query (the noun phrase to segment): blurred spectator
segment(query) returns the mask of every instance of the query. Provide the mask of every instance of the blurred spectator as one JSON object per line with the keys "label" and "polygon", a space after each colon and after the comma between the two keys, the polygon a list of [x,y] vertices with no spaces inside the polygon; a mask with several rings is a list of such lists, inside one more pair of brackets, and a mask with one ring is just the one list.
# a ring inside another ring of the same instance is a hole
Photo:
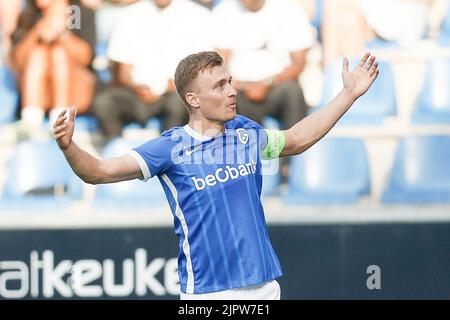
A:
{"label": "blurred spectator", "polygon": [[22,0],[0,0],[0,50],[1,48],[0,57],[0,66],[2,63],[6,64],[10,64],[10,51],[12,43],[11,40],[11,36],[17,26],[17,22],[22,8]]}
{"label": "blurred spectator", "polygon": [[105,45],[108,43],[113,29],[120,19],[121,12],[126,9],[128,5],[138,2],[140,0],[101,0],[101,5],[96,7],[96,22],[97,38],[97,42]]}
{"label": "blurred spectator", "polygon": [[309,20],[312,21],[316,15],[317,8],[316,4],[317,0],[294,0],[302,6]]}
{"label": "blurred spectator", "polygon": [[372,40],[379,39],[395,42],[401,45],[413,43],[421,39],[426,35],[428,24],[428,10],[435,0],[326,0],[324,6],[324,16],[322,29],[323,41],[323,61],[325,65],[344,56],[351,57],[359,56],[364,51],[367,44]]}
{"label": "blurred spectator", "polygon": [[93,10],[97,10],[99,8],[103,1],[101,0],[80,0],[82,5],[87,8],[89,8]]}
{"label": "blurred spectator", "polygon": [[18,28],[13,35],[14,48],[13,57],[15,68],[18,73],[22,104],[22,124],[26,130],[39,130],[43,122],[45,112],[50,111],[51,122],[62,109],[69,106],[75,106],[80,114],[87,111],[91,103],[95,85],[95,77],[90,68],[95,46],[95,30],[94,11],[81,5],[79,1],[59,0],[28,0],[26,8],[20,17]]}
{"label": "blurred spectator", "polygon": [[201,5],[209,9],[213,9],[216,5],[220,3],[223,0],[190,0]]}
{"label": "blurred spectator", "polygon": [[436,38],[440,35],[441,31],[444,26],[443,25],[447,19],[450,19],[450,4],[450,0],[434,0],[431,5],[429,12],[429,34],[430,38]]}
{"label": "blurred spectator", "polygon": [[208,10],[189,0],[159,0],[149,1],[143,0],[131,5],[122,12],[120,20],[112,34],[108,51],[109,58],[115,63],[116,84],[102,92],[96,98],[93,105],[93,111],[98,118],[105,138],[109,139],[121,135],[123,126],[128,123],[138,122],[143,127],[151,117],[161,117],[163,121],[162,126],[165,129],[184,124],[187,120],[188,113],[182,101],[175,92],[173,77],[177,64],[182,58],[191,53],[210,49],[210,14]]}
{"label": "blurred spectator", "polygon": [[317,41],[321,42],[321,27],[323,16],[323,2],[327,0],[295,0],[295,2],[299,3],[303,8],[312,26],[315,37]]}
{"label": "blurred spectator", "polygon": [[262,124],[264,116],[269,115],[280,119],[283,129],[288,128],[306,116],[307,106],[298,82],[299,75],[304,68],[307,49],[313,45],[313,37],[308,19],[302,7],[290,0],[225,0],[213,10],[215,45],[227,61],[229,70],[238,91],[238,112]]}

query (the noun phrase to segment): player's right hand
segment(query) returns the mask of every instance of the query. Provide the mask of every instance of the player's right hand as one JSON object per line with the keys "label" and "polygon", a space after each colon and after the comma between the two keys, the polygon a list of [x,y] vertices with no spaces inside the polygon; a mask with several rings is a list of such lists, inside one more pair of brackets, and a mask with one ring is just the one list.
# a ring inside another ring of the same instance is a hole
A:
{"label": "player's right hand", "polygon": [[72,141],[73,134],[74,130],[74,122],[77,110],[76,108],[72,107],[73,108],[66,109],[60,113],[57,119],[53,125],[55,139],[60,149],[64,150],[68,148]]}

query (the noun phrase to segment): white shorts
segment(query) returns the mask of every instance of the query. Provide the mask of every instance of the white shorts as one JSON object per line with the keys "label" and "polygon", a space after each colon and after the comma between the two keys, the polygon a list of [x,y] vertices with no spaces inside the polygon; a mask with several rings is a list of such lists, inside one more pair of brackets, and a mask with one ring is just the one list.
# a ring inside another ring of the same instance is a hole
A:
{"label": "white shorts", "polygon": [[232,289],[216,292],[200,294],[187,294],[180,291],[180,300],[280,300],[281,296],[281,291],[279,283],[275,280],[273,280],[262,284],[240,288]]}

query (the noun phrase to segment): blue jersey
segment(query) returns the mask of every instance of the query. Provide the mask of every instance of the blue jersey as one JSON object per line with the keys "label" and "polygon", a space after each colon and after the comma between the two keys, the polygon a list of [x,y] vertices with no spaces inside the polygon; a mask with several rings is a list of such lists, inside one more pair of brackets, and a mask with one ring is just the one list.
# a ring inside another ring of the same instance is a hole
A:
{"label": "blue jersey", "polygon": [[257,123],[239,115],[225,124],[225,133],[214,137],[208,137],[201,135],[188,126],[173,128],[162,133],[160,137],[150,141],[132,150],[130,154],[138,161],[145,180],[157,175],[162,185],[174,218],[175,233],[180,237],[179,248],[178,269],[181,285],[181,291],[185,293],[206,293],[259,284],[276,278],[282,275],[280,264],[269,239],[263,208],[260,198],[262,185],[261,162],[261,154],[268,142],[268,135]]}

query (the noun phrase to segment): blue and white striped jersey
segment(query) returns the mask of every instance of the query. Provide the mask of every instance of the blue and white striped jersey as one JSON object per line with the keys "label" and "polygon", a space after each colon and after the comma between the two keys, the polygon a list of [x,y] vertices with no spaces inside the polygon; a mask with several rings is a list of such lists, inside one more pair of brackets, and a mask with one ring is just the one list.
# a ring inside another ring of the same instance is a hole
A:
{"label": "blue and white striped jersey", "polygon": [[132,150],[130,154],[138,161],[145,180],[156,175],[161,182],[174,217],[175,233],[180,237],[178,267],[182,293],[207,293],[258,284],[274,279],[282,275],[280,264],[269,239],[263,208],[260,198],[262,185],[261,162],[262,151],[268,144],[268,133],[256,122],[239,115],[234,119],[225,123],[226,133],[213,137],[208,137],[201,135],[188,126],[173,128],[162,133],[160,137],[150,141]]}

